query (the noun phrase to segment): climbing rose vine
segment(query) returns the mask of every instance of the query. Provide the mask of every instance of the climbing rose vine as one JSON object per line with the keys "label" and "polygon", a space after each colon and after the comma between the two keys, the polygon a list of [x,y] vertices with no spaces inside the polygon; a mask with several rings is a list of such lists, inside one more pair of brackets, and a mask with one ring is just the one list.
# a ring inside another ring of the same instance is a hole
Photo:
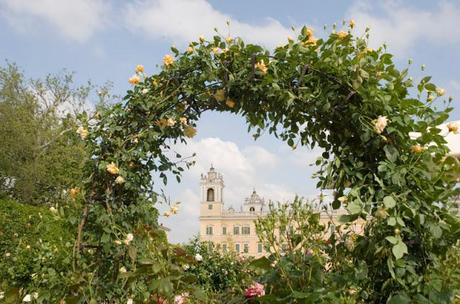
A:
{"label": "climbing rose vine", "polygon": [[[216,36],[209,41],[201,37],[182,52],[173,47],[164,57],[160,73],[149,75],[140,64],[128,80],[132,87],[122,101],[92,119],[83,119],[83,126],[78,131],[92,156],[86,167],[87,178],[76,202],[82,214],[78,221],[71,268],[63,276],[60,288],[48,293],[48,298],[56,302],[62,300],[78,303],[125,302],[172,303],[179,297],[196,304],[212,300],[212,295],[207,296],[183,266],[201,262],[178,247],[168,244],[164,232],[158,223],[157,196],[153,190],[154,183],[167,182],[168,171],[180,181],[181,173],[193,163],[189,158],[172,152],[171,146],[179,142],[185,143],[196,135],[196,123],[204,111],[230,112],[244,117],[255,138],[265,131],[284,141],[292,148],[320,147],[324,151],[318,164],[318,189],[334,189],[333,208],[344,207],[349,213],[339,218],[344,227],[359,219],[366,221],[364,232],[349,239],[332,239],[327,245],[331,252],[341,252],[342,263],[315,268],[338,277],[356,279],[352,297],[362,302],[408,303],[413,300],[430,302],[432,294],[441,294],[444,289],[433,287],[426,273],[459,240],[459,220],[449,212],[450,198],[456,193],[454,176],[459,173],[457,161],[447,155],[446,141],[437,126],[445,122],[451,109],[442,89],[433,84],[428,76],[415,83],[408,75],[408,69],[398,69],[384,46],[374,50],[368,47],[368,32],[363,36],[352,35],[353,21],[347,29],[332,32],[325,38],[315,37],[311,29],[304,27],[296,37],[270,51],[258,45],[245,43],[241,38]],[[255,302],[275,296],[257,286]],[[432,104],[437,101],[446,103],[443,110],[436,109]],[[350,297],[348,293],[338,288],[339,297]],[[41,280],[36,287],[46,289],[46,280]],[[448,129],[456,133],[459,129],[451,125]],[[446,298],[452,297],[452,291],[446,290]]]}

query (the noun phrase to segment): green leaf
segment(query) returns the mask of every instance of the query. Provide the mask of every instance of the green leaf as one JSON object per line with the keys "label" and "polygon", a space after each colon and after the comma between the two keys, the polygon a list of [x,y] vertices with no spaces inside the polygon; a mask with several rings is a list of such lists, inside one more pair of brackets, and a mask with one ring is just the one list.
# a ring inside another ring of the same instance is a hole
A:
{"label": "green leaf", "polygon": [[400,241],[395,245],[394,245],[392,249],[393,255],[394,255],[396,259],[400,259],[404,256],[403,255],[408,253],[408,251],[407,247],[405,243],[401,241]]}
{"label": "green leaf", "polygon": [[384,147],[384,151],[387,158],[389,160],[392,162],[394,162],[398,159],[399,155],[399,151],[393,146],[391,145],[387,145]]}
{"label": "green leaf", "polygon": [[385,206],[387,209],[391,209],[391,208],[395,207],[396,203],[393,197],[391,196],[386,196],[383,200],[383,202]]}
{"label": "green leaf", "polygon": [[347,207],[347,210],[352,214],[360,214],[362,211],[361,205],[356,201],[352,201]]}
{"label": "green leaf", "polygon": [[271,263],[269,259],[264,256],[258,259],[253,260],[249,265],[250,267],[263,269],[266,270],[271,268]]}
{"label": "green leaf", "polygon": [[395,226],[396,224],[396,218],[394,217],[389,217],[387,220],[388,225],[391,226]]}
{"label": "green leaf", "polygon": [[387,240],[394,245],[398,243],[399,240],[397,240],[399,239],[393,236],[389,236],[385,238]]}
{"label": "green leaf", "polygon": [[411,303],[411,299],[405,294],[404,293],[400,293],[392,296],[391,297],[388,301],[387,303],[390,304],[409,304]]}

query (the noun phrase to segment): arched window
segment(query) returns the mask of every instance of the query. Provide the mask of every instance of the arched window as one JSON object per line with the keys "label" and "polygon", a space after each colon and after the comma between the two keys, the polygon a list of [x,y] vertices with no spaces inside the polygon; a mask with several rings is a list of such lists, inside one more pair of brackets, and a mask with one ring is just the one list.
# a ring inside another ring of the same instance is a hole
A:
{"label": "arched window", "polygon": [[255,210],[255,208],[254,207],[250,207],[249,211],[250,209],[250,212],[254,212]]}
{"label": "arched window", "polygon": [[214,201],[214,190],[211,188],[210,187],[207,191],[207,201]]}

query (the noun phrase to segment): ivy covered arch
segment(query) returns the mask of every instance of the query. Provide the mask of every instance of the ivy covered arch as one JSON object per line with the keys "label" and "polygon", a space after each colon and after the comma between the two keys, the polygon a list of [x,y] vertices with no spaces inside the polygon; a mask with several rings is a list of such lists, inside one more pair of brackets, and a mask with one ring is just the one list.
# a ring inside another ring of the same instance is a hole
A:
{"label": "ivy covered arch", "polygon": [[[334,208],[344,206],[350,213],[340,219],[345,225],[361,218],[367,221],[364,234],[357,237],[355,250],[349,254],[350,264],[343,267],[364,269],[370,279],[359,287],[369,295],[368,301],[380,302],[392,297],[417,294],[415,282],[423,282],[426,269],[433,263],[434,255],[441,254],[458,239],[458,222],[445,207],[454,192],[455,181],[449,176],[455,168],[455,160],[448,158],[443,134],[436,127],[448,118],[449,106],[444,110],[437,110],[431,105],[434,99],[442,99],[445,91],[435,86],[426,76],[416,86],[406,70],[398,70],[384,47],[374,50],[367,46],[368,35],[352,37],[352,22],[348,31],[334,31],[325,39],[316,39],[312,31],[304,26],[297,38],[289,38],[287,44],[277,47],[272,53],[258,45],[246,44],[242,39],[216,36],[210,41],[201,38],[182,52],[173,47],[172,54],[164,57],[161,72],[148,76],[140,64],[129,81],[133,86],[121,103],[99,115],[96,125],[88,121],[81,133],[92,156],[87,165],[87,176],[81,196],[82,212],[74,249],[74,272],[79,274],[75,286],[88,299],[134,298],[140,301],[158,301],[182,290],[193,291],[188,278],[176,265],[190,258],[167,243],[157,222],[156,195],[152,192],[154,171],[166,182],[166,172],[170,171],[180,180],[181,172],[192,164],[188,160],[168,152],[172,144],[186,141],[196,134],[196,123],[204,111],[225,111],[244,116],[255,137],[266,131],[281,139],[293,148],[318,147],[323,148],[322,160],[317,161],[319,181],[317,187],[335,189]],[[130,269],[120,275],[119,268],[123,266]],[[419,132],[418,138],[410,137],[411,132]],[[340,247],[340,239],[330,245]]]}

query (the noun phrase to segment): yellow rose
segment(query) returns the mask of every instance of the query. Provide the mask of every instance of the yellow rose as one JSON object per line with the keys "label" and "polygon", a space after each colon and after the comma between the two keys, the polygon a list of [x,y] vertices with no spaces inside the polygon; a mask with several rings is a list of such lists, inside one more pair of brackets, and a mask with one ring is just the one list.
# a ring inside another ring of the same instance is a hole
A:
{"label": "yellow rose", "polygon": [[452,122],[447,124],[448,131],[453,133],[455,134],[459,134],[459,125],[456,123],[455,123]]}
{"label": "yellow rose", "polygon": [[199,39],[200,43],[204,43],[205,41],[205,37],[204,36],[200,36]]}
{"label": "yellow rose", "polygon": [[316,45],[317,41],[317,39],[311,35],[307,37],[309,38],[303,42],[303,45],[306,46],[312,45]]}
{"label": "yellow rose", "polygon": [[110,174],[115,175],[119,173],[119,169],[115,163],[113,162],[112,162],[106,166],[106,169]]}
{"label": "yellow rose", "polygon": [[77,197],[80,191],[80,189],[78,188],[71,188],[69,192],[70,193],[70,197],[75,200]]}
{"label": "yellow rose", "polygon": [[137,65],[135,70],[137,74],[138,73],[143,73],[144,71],[144,66],[142,65]]}
{"label": "yellow rose", "polygon": [[313,35],[313,30],[309,28],[306,30],[306,36],[308,37],[312,37]]}
{"label": "yellow rose", "polygon": [[215,54],[219,54],[223,51],[221,49],[217,47],[213,47],[212,50],[213,53]]}
{"label": "yellow rose", "polygon": [[352,18],[349,22],[350,29],[351,27],[353,29],[355,25],[355,22]]}
{"label": "yellow rose", "polygon": [[414,145],[410,147],[411,152],[414,153],[418,154],[419,153],[423,152],[425,148],[421,146],[418,144],[416,145]]}
{"label": "yellow rose", "polygon": [[231,37],[227,37],[226,40],[227,43],[229,44],[233,42],[233,38]]}
{"label": "yellow rose", "polygon": [[442,88],[436,88],[436,92],[438,96],[443,96],[445,94],[445,90]]}
{"label": "yellow rose", "polygon": [[349,35],[348,33],[344,31],[341,31],[336,34],[337,35],[339,39],[344,39]]}
{"label": "yellow rose", "polygon": [[169,66],[173,64],[174,60],[173,56],[172,56],[168,54],[163,57],[163,62],[165,66]]}
{"label": "yellow rose", "polygon": [[83,127],[80,126],[77,130],[76,133],[79,134],[81,139],[84,140],[88,137],[89,133],[87,129]]}
{"label": "yellow rose", "polygon": [[134,75],[130,78],[129,78],[128,82],[133,85],[135,85],[139,83],[141,79],[140,78],[138,75]]}
{"label": "yellow rose", "polygon": [[197,133],[196,129],[190,126],[186,126],[188,127],[185,127],[184,131],[184,135],[189,138],[193,138],[196,134]]}
{"label": "yellow rose", "polygon": [[225,99],[225,91],[222,89],[217,90],[214,94],[214,98],[219,102],[226,100]]}
{"label": "yellow rose", "polygon": [[258,70],[264,75],[268,72],[268,68],[264,62],[263,58],[262,60],[261,60],[255,64],[255,68]]}
{"label": "yellow rose", "polygon": [[193,47],[189,46],[186,51],[187,51],[188,55],[189,54],[193,53],[194,49]]}
{"label": "yellow rose", "polygon": [[187,125],[187,118],[186,117],[182,117],[179,119],[181,124],[186,125]]}
{"label": "yellow rose", "polygon": [[236,104],[235,101],[229,98],[229,99],[226,100],[226,104],[229,108],[233,108],[235,105]]}

